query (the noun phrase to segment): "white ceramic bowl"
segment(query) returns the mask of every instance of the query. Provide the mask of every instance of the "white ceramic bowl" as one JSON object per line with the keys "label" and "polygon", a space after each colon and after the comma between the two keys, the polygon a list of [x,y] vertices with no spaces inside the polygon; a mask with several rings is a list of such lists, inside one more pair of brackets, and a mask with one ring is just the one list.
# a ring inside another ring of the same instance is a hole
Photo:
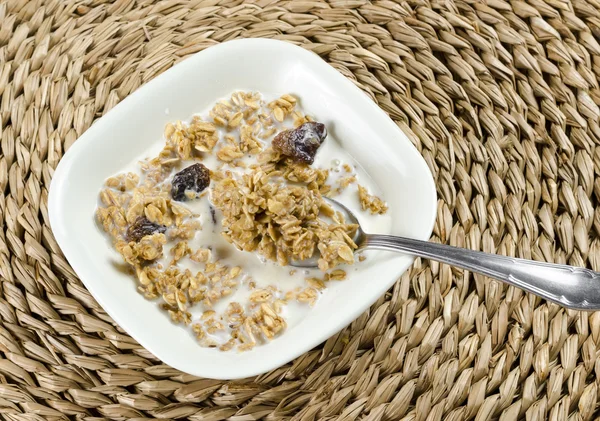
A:
{"label": "white ceramic bowl", "polygon": [[56,169],[49,194],[49,216],[54,235],[70,264],[92,294],[109,315],[143,346],[167,364],[190,374],[217,379],[236,379],[264,373],[286,363],[319,344],[349,324],[390,288],[413,261],[412,257],[379,251],[372,263],[361,268],[360,275],[343,282],[332,283],[329,291],[300,323],[288,329],[277,339],[248,352],[224,352],[200,347],[188,329],[175,326],[164,312],[137,292],[130,276],[119,271],[112,262],[119,258],[94,220],[98,194],[106,178],[117,173],[161,138],[165,124],[170,121],[186,119],[236,90],[253,90],[275,94],[292,93],[300,98],[304,111],[333,126],[337,138],[367,171],[382,190],[393,216],[392,233],[427,240],[432,232],[436,209],[436,196],[433,179],[425,162],[406,136],[386,114],[352,83],[314,54],[294,45],[279,41],[260,39],[245,39],[224,43],[207,49],[182,62],[134,92],[98,121],[69,149]]}

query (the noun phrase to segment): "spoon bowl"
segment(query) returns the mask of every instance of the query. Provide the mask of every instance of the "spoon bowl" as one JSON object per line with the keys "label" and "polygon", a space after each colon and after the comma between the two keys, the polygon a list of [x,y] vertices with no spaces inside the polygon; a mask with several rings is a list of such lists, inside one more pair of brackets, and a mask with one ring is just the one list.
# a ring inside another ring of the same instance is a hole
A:
{"label": "spoon bowl", "polygon": [[[356,225],[357,227],[356,231],[352,239],[357,246],[355,252],[364,249],[364,242],[366,235],[360,224],[357,216],[345,205],[333,199],[323,196],[323,200],[333,207],[337,211],[341,211],[345,219],[346,223]],[[319,253],[315,249],[315,253],[309,258],[302,260],[291,260],[289,263],[290,266],[301,268],[310,269],[318,267],[318,261]]]}

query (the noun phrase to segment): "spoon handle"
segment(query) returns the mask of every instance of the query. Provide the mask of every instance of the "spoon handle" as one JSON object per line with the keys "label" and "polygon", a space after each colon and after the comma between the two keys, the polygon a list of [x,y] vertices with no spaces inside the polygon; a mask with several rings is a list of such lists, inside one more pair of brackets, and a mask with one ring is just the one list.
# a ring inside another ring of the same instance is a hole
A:
{"label": "spoon handle", "polygon": [[600,310],[600,273],[588,269],[565,265],[553,264],[492,254],[435,243],[387,235],[366,235],[360,245],[360,249],[374,249],[405,252],[414,255],[434,260],[488,276],[512,285],[569,308],[581,310]]}

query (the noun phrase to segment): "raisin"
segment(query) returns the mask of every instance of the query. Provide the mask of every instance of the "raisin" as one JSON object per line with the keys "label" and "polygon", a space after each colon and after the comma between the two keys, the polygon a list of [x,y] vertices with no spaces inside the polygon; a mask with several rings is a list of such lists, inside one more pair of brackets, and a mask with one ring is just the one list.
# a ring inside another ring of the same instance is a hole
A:
{"label": "raisin", "polygon": [[312,164],[318,149],[326,137],[327,132],[324,124],[316,122],[307,122],[295,129],[287,130],[279,133],[274,139],[272,143],[274,150],[286,156],[291,157],[294,161],[303,163]]}
{"label": "raisin", "polygon": [[210,206],[210,211],[213,224],[217,225],[216,213],[215,208],[212,206]]}
{"label": "raisin", "polygon": [[141,216],[136,219],[134,223],[128,227],[127,231],[126,236],[129,241],[133,241],[138,242],[144,237],[156,233],[165,233],[166,229],[166,226],[162,225],[152,222],[145,217]]}
{"label": "raisin", "polygon": [[207,188],[210,182],[210,172],[207,167],[200,163],[196,163],[182,170],[174,175],[172,182],[171,197],[177,201],[185,201],[189,198],[186,194],[186,191],[190,191],[197,194]]}

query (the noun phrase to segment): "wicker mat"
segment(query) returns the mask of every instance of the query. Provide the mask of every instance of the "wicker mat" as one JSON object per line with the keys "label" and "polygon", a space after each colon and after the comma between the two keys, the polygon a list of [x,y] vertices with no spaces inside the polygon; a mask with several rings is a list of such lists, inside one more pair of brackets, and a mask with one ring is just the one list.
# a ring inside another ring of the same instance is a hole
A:
{"label": "wicker mat", "polygon": [[498,253],[600,269],[600,89],[600,2],[596,0],[444,0],[367,1],[357,0],[306,1],[175,0],[155,3],[145,0],[102,1],[20,0],[0,2],[0,225],[0,356],[0,417],[7,420],[167,418],[201,420],[443,420],[587,420],[597,416],[600,367],[600,314],[569,311],[488,279],[419,259],[371,309],[326,343],[289,364],[257,378],[233,382],[198,379],[164,365],[121,330],[101,309],[65,262],[49,228],[46,197],[54,169],[66,149],[95,121],[133,90],[186,57],[216,43],[240,37],[272,37],[299,44],[322,57],[371,96],[407,134],[425,158],[437,182],[439,205],[433,240]]}

